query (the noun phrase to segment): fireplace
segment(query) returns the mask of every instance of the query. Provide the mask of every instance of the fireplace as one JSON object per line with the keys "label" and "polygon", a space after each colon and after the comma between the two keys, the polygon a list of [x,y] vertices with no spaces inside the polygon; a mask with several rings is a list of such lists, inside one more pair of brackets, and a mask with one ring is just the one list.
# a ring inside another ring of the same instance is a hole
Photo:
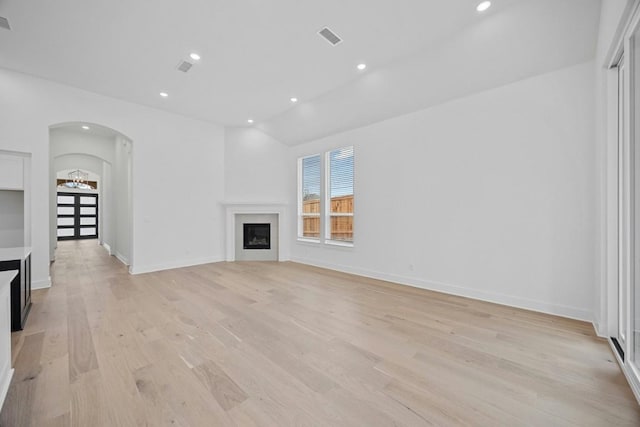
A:
{"label": "fireplace", "polygon": [[[225,260],[230,262],[235,261],[283,261],[288,260],[288,236],[286,227],[280,229],[280,224],[286,223],[286,203],[226,203],[222,203],[225,208],[226,224],[225,241],[226,245]],[[269,241],[270,249],[255,250],[251,249],[245,249],[244,230],[244,224],[270,224]]]}
{"label": "fireplace", "polygon": [[255,249],[264,249],[268,250],[271,249],[271,223],[243,223],[243,248],[248,250]]}

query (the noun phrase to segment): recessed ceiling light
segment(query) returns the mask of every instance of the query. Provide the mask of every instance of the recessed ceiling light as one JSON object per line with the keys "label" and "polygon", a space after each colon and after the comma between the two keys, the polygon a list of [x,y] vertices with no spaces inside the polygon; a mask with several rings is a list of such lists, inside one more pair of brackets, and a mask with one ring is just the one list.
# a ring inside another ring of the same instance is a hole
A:
{"label": "recessed ceiling light", "polygon": [[254,120],[253,119],[249,119],[246,121],[250,124],[254,123]]}
{"label": "recessed ceiling light", "polygon": [[358,70],[362,70],[366,69],[367,65],[363,63],[359,64],[358,63],[357,68]]}
{"label": "recessed ceiling light", "polygon": [[290,98],[290,100],[293,104],[294,103],[298,102],[298,98],[294,97]]}
{"label": "recessed ceiling light", "polygon": [[196,61],[200,60],[201,58],[201,56],[199,54],[195,53],[191,53],[190,56],[190,58]]}
{"label": "recessed ceiling light", "polygon": [[164,98],[168,97],[168,93],[164,92],[160,92],[159,95]]}
{"label": "recessed ceiling light", "polygon": [[89,126],[84,125],[83,124],[82,129],[87,130],[91,129],[90,128]]}
{"label": "recessed ceiling light", "polygon": [[477,9],[478,12],[483,12],[487,10],[491,5],[491,2],[489,1],[484,1],[479,4],[478,4],[476,9]]}

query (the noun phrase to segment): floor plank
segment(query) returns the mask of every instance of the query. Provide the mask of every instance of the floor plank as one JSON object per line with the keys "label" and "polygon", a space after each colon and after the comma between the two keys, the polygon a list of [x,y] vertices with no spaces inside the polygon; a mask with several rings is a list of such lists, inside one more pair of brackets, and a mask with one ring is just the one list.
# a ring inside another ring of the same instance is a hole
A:
{"label": "floor plank", "polygon": [[384,426],[471,425],[640,426],[640,410],[606,341],[595,336],[591,324],[292,263],[262,262],[215,263],[132,276],[121,263],[109,255],[93,240],[60,242],[52,268],[53,288],[33,292],[33,308],[25,329],[11,335],[15,374],[0,416],[0,426]]}

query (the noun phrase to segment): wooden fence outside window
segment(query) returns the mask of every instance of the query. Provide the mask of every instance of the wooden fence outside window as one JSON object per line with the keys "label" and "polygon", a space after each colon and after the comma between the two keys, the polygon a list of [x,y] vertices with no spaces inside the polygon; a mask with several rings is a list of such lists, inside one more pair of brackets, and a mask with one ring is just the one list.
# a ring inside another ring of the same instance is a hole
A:
{"label": "wooden fence outside window", "polygon": [[[331,198],[331,213],[336,215],[331,217],[330,223],[331,231],[331,239],[336,240],[353,241],[353,215],[340,215],[343,214],[354,214],[353,194]],[[303,220],[303,236],[311,238],[320,238],[320,199],[311,199],[309,200],[304,200],[302,212]]]}

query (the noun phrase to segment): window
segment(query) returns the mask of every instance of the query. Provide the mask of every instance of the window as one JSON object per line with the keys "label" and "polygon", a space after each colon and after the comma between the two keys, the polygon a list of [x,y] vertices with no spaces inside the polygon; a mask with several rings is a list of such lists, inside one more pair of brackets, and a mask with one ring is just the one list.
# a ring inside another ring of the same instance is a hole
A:
{"label": "window", "polygon": [[321,155],[314,155],[299,160],[299,227],[298,236],[301,238],[320,239],[320,204],[321,182]]}
{"label": "window", "polygon": [[354,147],[344,147],[324,153],[324,157],[318,154],[298,159],[298,238],[303,239],[309,239],[320,242],[322,233],[325,243],[343,243],[349,245],[353,242],[354,196]]}
{"label": "window", "polygon": [[331,225],[326,228],[326,239],[337,241],[353,242],[354,187],[354,155],[353,147],[346,147],[331,151],[326,154],[327,170],[327,196],[326,209],[327,223]]}

